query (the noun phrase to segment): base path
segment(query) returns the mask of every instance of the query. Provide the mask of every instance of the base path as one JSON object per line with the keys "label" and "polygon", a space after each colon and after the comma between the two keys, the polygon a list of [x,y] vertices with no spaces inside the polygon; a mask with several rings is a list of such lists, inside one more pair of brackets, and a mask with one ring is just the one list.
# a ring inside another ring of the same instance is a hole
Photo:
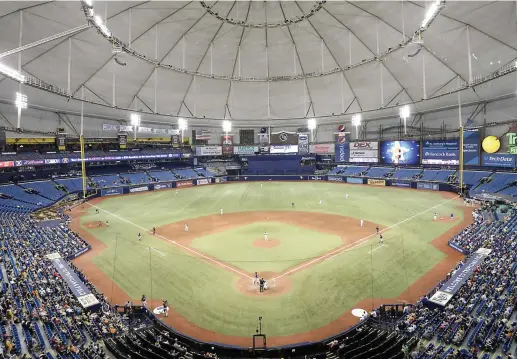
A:
{"label": "base path", "polygon": [[[208,216],[201,219],[189,220],[189,232],[184,232],[184,222],[167,225],[157,228],[157,234],[162,235],[162,239],[167,240],[169,234],[175,233],[175,240],[180,236],[180,244],[189,246],[194,238],[219,231],[223,231],[236,226],[258,221],[273,220],[339,235],[344,243],[336,253],[358,245],[375,232],[376,224],[365,222],[365,227],[360,228],[358,221],[347,217],[315,213],[282,211],[284,212],[251,212]],[[367,298],[349,308],[343,308],[348,311],[335,320],[322,327],[303,333],[286,336],[268,338],[268,346],[271,347],[306,342],[314,342],[322,340],[343,331],[356,324],[360,320],[351,314],[350,309],[361,308],[369,311],[383,304],[391,304],[403,302],[413,303],[434,288],[464,255],[449,247],[448,242],[453,236],[472,222],[472,208],[464,207],[464,221],[456,220],[454,227],[431,242],[434,246],[445,254],[445,258],[427,273],[412,284],[398,298]],[[111,304],[122,304],[129,299],[136,303],[140,303],[140,298],[131,298],[94,264],[91,259],[107,247],[80,225],[80,217],[83,213],[81,205],[71,211],[72,220],[70,227],[91,245],[91,250],[72,261],[101,292],[106,294]],[[232,336],[214,332],[198,326],[181,315],[171,307],[167,318],[158,316],[167,324],[179,332],[202,341],[228,344],[245,347],[252,346],[251,337]],[[273,290],[265,295],[281,295],[290,289],[289,271],[283,273],[261,273]],[[256,296],[257,288],[251,282],[252,273],[243,273],[237,284],[241,292]],[[151,309],[162,305],[158,298],[147,300]],[[343,229],[355,225],[354,234],[343,233]],[[103,199],[98,197],[89,202],[93,205],[99,204]],[[330,258],[329,254],[324,254],[320,260]],[[447,198],[452,199],[451,194],[442,194]],[[343,221],[348,221],[348,226],[344,226]],[[460,207],[463,201],[458,200]],[[200,220],[198,227],[196,221]],[[308,267],[314,263],[308,263]]]}

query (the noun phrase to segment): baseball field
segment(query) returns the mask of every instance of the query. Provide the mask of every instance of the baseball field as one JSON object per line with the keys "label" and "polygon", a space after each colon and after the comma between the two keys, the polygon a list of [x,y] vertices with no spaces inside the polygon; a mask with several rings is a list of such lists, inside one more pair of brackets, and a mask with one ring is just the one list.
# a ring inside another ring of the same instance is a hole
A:
{"label": "baseball field", "polygon": [[[350,314],[354,308],[370,310],[381,304],[412,302],[424,295],[454,266],[461,256],[447,245],[448,239],[471,222],[471,213],[454,194],[386,187],[315,182],[286,183],[280,182],[248,182],[167,190],[96,199],[73,210],[71,227],[92,245],[92,250],[76,259],[75,263],[113,304],[122,304],[129,299],[138,304],[144,293],[153,308],[161,305],[160,299],[168,299],[171,309],[168,318],[161,319],[177,330],[201,340],[249,346],[258,324],[258,316],[262,317],[262,331],[268,335],[268,346],[320,340],[347,328],[359,320]],[[255,271],[267,281],[268,289],[261,293],[253,281]],[[384,240],[381,244],[375,228],[380,228]]]}

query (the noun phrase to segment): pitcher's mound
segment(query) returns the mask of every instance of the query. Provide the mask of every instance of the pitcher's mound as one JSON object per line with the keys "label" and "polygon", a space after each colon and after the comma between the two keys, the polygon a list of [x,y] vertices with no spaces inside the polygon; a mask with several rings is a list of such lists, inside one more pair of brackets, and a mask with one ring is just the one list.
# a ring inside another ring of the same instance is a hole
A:
{"label": "pitcher's mound", "polygon": [[103,222],[95,221],[91,221],[93,222],[88,222],[83,225],[88,229],[102,228],[106,227],[106,224]]}
{"label": "pitcher's mound", "polygon": [[255,247],[262,248],[271,248],[276,247],[281,244],[280,243],[278,240],[274,239],[270,239],[266,240],[262,239],[263,240],[257,240],[253,242],[253,246]]}

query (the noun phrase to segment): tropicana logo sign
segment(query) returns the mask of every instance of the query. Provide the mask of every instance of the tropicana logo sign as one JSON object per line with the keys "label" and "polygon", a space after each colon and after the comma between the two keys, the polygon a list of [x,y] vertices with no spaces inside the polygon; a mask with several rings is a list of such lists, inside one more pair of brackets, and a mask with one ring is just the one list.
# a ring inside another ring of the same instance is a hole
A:
{"label": "tropicana logo sign", "polygon": [[506,135],[508,143],[507,152],[511,154],[517,154],[517,133],[515,132],[508,132]]}

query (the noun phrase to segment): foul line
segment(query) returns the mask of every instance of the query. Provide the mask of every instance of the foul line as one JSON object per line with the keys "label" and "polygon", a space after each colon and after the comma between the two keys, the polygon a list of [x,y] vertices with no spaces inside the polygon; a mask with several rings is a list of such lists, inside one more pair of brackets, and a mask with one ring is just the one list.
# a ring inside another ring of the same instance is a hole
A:
{"label": "foul line", "polygon": [[368,252],[370,254],[377,250],[382,248],[386,246],[387,245],[383,244],[375,248]]}
{"label": "foul line", "polygon": [[[285,272],[274,278],[275,279],[281,278],[289,274],[299,270],[316,262],[320,261],[324,259],[330,259],[343,253],[378,234],[374,233],[358,240],[345,246],[332,251],[325,254],[312,260],[302,264]],[[386,231],[399,225],[404,223],[429,211],[459,198],[461,196],[457,196],[450,199],[414,215],[392,225],[380,231],[381,233]]]}
{"label": "foul line", "polygon": [[156,252],[158,252],[162,257],[166,255],[165,254],[157,249],[153,247],[149,247]]}
{"label": "foul line", "polygon": [[[170,243],[190,252],[195,254],[198,256],[208,260],[217,264],[223,267],[241,275],[248,278],[253,279],[253,277],[227,265],[213,258],[207,256],[189,247],[180,244],[161,235],[155,234],[155,236],[159,237]],[[148,229],[121,217],[102,208],[93,204],[86,202],[89,205],[98,209],[123,221],[143,230],[148,232]]]}

